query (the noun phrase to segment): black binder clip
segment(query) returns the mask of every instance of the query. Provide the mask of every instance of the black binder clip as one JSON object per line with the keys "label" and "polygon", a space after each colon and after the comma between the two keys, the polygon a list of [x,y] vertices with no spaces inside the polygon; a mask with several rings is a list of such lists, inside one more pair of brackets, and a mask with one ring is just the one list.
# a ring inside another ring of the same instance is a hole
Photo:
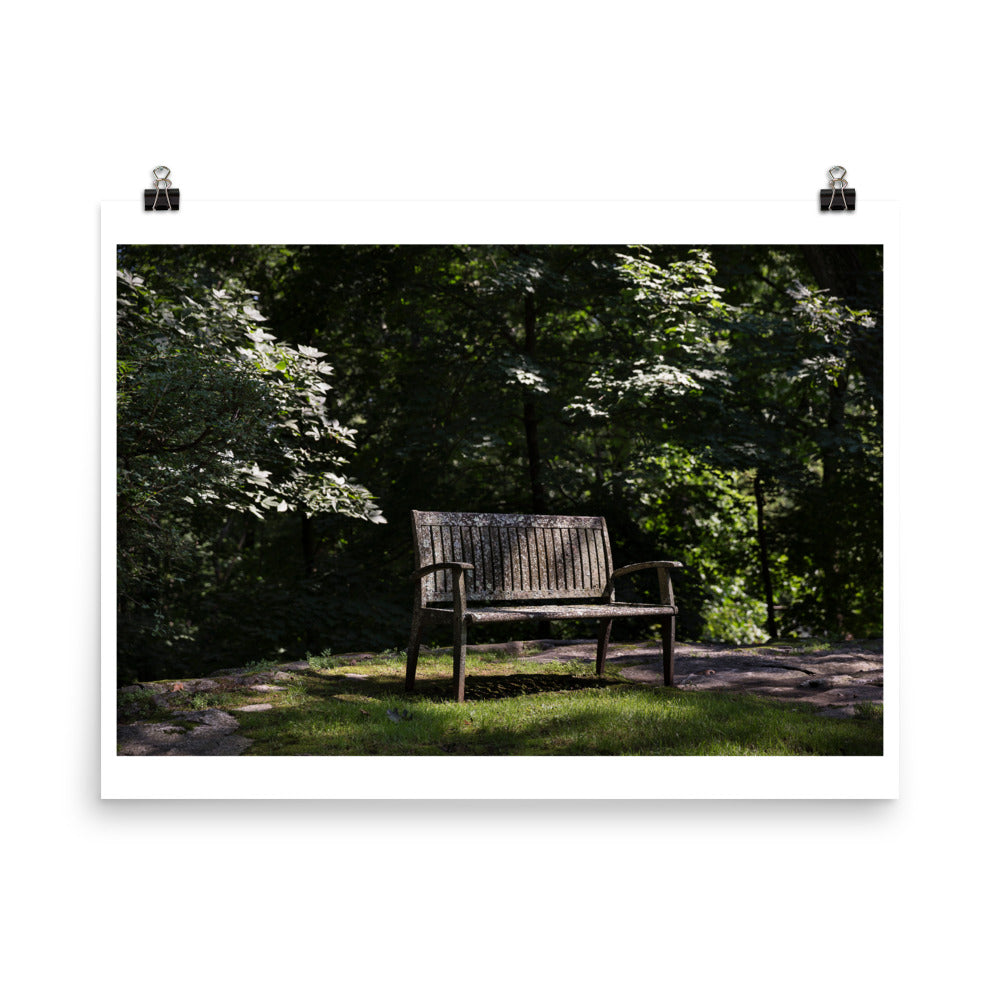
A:
{"label": "black binder clip", "polygon": [[157,166],[152,172],[154,180],[154,188],[144,190],[144,207],[146,211],[179,211],[180,194],[179,189],[173,189],[169,178],[170,170],[164,166]]}
{"label": "black binder clip", "polygon": [[846,168],[839,166],[834,166],[827,171],[830,179],[830,191],[821,191],[819,195],[821,211],[855,211],[855,189],[846,187]]}

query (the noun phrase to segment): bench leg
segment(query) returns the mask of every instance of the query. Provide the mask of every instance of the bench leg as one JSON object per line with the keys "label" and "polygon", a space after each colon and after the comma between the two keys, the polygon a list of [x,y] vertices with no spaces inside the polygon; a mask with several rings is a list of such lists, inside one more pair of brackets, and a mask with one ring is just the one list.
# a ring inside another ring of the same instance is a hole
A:
{"label": "bench leg", "polygon": [[661,620],[663,651],[663,670],[665,686],[674,686],[674,656],[675,634],[675,616],[672,615]]}
{"label": "bench leg", "polygon": [[421,636],[423,629],[423,623],[420,615],[415,615],[412,623],[407,658],[405,685],[404,690],[413,692],[415,685],[415,677]]}
{"label": "bench leg", "polygon": [[467,627],[464,617],[456,615],[454,620],[453,639],[454,643],[453,662],[453,688],[455,700],[463,703],[465,699],[465,678]]}
{"label": "bench leg", "polygon": [[604,677],[606,656],[609,643],[612,623],[611,619],[599,620],[599,629],[597,645],[596,666],[596,670],[597,676]]}

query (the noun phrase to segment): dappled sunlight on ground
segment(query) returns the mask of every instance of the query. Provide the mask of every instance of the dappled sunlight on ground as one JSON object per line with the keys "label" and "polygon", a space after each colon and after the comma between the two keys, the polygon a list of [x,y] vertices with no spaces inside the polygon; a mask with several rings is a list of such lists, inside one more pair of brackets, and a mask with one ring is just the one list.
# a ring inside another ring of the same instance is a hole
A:
{"label": "dappled sunlight on ground", "polygon": [[[881,753],[882,653],[870,645],[809,648],[790,646],[732,647],[678,644],[674,688],[663,687],[660,643],[620,644],[609,648],[606,677],[596,677],[594,642],[545,640],[538,642],[469,647],[465,703],[452,701],[451,648],[425,649],[420,658],[415,692],[403,691],[404,652],[317,657],[294,663],[254,666],[207,678],[149,683],[119,690],[119,754],[133,755],[528,754],[686,754]],[[857,712],[862,729],[828,729],[845,725]]]}

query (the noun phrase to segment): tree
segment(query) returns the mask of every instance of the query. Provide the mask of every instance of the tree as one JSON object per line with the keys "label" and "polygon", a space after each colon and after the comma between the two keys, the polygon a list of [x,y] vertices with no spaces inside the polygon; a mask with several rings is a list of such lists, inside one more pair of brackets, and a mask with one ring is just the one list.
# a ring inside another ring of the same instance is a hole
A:
{"label": "tree", "polygon": [[253,531],[252,522],[294,511],[306,516],[323,512],[384,522],[370,492],[341,473],[355,434],[327,413],[326,399],[334,370],[315,348],[281,343],[264,329],[254,296],[235,275],[207,284],[188,269],[152,268],[138,255],[134,262],[154,279],[123,269],[119,274],[118,327],[118,546],[120,650],[126,661],[142,662],[144,644],[175,646],[191,636],[183,608],[204,596],[208,581],[218,584],[229,577]]}
{"label": "tree", "polygon": [[[730,261],[726,281],[740,296],[729,301],[729,368],[734,376],[718,406],[730,414],[728,430],[712,448],[716,460],[753,476],[762,582],[768,591],[772,569],[764,555],[777,556],[784,581],[784,629],[834,634],[866,634],[881,629],[881,258],[877,248],[791,248],[739,248],[739,259]],[[849,303],[819,285],[806,259],[829,250],[866,263],[856,265],[859,292]],[[767,598],[771,637],[778,631],[774,597]]]}

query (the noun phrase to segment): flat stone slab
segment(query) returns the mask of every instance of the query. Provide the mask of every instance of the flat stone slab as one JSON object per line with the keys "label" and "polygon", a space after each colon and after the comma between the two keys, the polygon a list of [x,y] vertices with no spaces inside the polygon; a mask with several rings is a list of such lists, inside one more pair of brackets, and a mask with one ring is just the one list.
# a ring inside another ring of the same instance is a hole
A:
{"label": "flat stone slab", "polygon": [[[805,702],[823,710],[823,715],[852,717],[856,705],[863,703],[883,704],[883,659],[881,651],[863,647],[839,646],[832,650],[810,651],[793,646],[739,647],[678,644],[675,649],[675,683],[678,688],[690,690],[732,690],[788,701]],[[622,661],[621,676],[641,683],[662,684],[662,669],[658,644],[647,644],[632,651],[609,651],[608,660]]]}
{"label": "flat stone slab", "polygon": [[141,682],[121,690],[132,692],[145,691],[160,695],[182,692],[192,693],[216,690],[221,685],[218,681],[207,678],[189,678],[181,680]]}
{"label": "flat stone slab", "polygon": [[243,753],[252,745],[249,739],[236,735],[238,721],[232,716],[217,709],[176,713],[177,722],[148,722],[117,726],[118,755],[195,756],[235,756]]}
{"label": "flat stone slab", "polygon": [[285,663],[271,668],[249,667],[221,669],[212,673],[210,677],[226,677],[230,678],[245,677],[267,678],[272,677],[278,672],[282,672],[286,674],[305,671],[310,669],[308,661],[303,660]]}
{"label": "flat stone slab", "polygon": [[[741,691],[765,697],[809,703],[823,709],[824,713],[845,717],[853,715],[855,705],[865,702],[883,704],[883,657],[880,649],[844,644],[829,650],[808,651],[796,646],[775,645],[738,647],[678,643],[675,648],[675,685],[680,689]],[[637,683],[663,685],[660,643],[651,642],[632,645],[609,645],[606,663],[617,668],[622,677]],[[584,640],[569,641],[547,640],[540,644],[524,643],[520,654],[523,661],[580,663],[581,668],[596,661],[596,642]],[[482,648],[504,649],[503,645]]]}

